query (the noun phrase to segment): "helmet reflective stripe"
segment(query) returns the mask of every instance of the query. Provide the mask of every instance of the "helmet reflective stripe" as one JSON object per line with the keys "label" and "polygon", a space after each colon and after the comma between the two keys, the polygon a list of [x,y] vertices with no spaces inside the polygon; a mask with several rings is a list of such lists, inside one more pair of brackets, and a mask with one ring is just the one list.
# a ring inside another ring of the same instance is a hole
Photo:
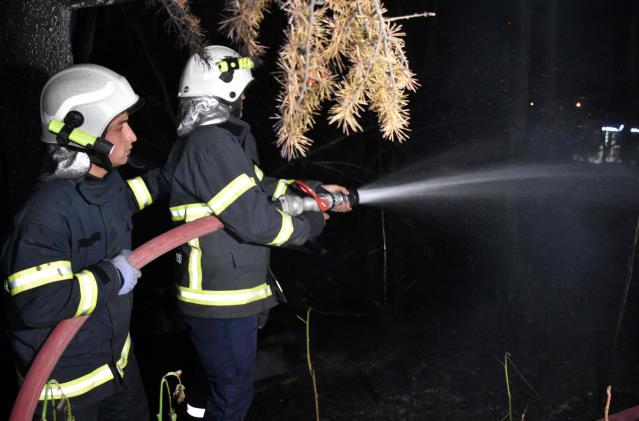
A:
{"label": "helmet reflective stripe", "polygon": [[[94,103],[101,101],[112,95],[115,91],[115,85],[109,80],[104,87],[95,91],[85,93],[73,96],[68,98],[61,103],[54,115],[46,115],[43,117],[47,120],[53,119],[55,115],[60,115],[63,119],[70,110],[75,108],[79,105]],[[98,136],[102,133],[98,133],[94,135]]]}

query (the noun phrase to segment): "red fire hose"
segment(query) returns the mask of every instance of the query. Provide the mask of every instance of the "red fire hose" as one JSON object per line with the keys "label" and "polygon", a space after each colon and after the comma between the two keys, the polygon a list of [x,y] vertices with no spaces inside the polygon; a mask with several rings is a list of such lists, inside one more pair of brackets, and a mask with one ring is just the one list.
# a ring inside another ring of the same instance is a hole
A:
{"label": "red fire hose", "polygon": [[[63,320],[57,324],[39,351],[30,368],[19,391],[11,413],[9,421],[31,421],[44,386],[61,355],[71,340],[89,316],[82,316]],[[139,269],[163,254],[193,239],[214,232],[224,226],[217,218],[210,216],[174,228],[147,242],[134,250],[128,258],[131,265]]]}

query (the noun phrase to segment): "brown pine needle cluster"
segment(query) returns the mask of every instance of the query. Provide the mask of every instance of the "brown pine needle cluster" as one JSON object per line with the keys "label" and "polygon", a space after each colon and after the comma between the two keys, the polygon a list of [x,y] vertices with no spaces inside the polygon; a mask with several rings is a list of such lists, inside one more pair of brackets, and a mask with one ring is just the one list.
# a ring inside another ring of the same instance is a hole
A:
{"label": "brown pine needle cluster", "polygon": [[241,54],[249,57],[256,58],[262,55],[265,51],[266,47],[260,44],[257,40],[259,33],[259,29],[271,0],[226,0],[225,3],[224,13],[226,17],[220,22],[220,31],[224,33],[234,44],[239,45]]}
{"label": "brown pine needle cluster", "polygon": [[[288,15],[288,26],[285,30],[285,43],[279,53],[277,79],[281,86],[276,119],[277,144],[283,156],[289,159],[305,155],[313,141],[306,134],[312,128],[324,102],[328,100],[335,101],[329,110],[329,123],[336,125],[346,134],[363,130],[360,123],[363,111],[370,110],[376,114],[381,133],[385,139],[402,142],[408,138],[409,127],[408,92],[416,90],[419,85],[405,55],[404,33],[397,21],[419,17],[436,16],[432,11],[391,18],[385,18],[386,11],[381,0],[275,0],[276,4]],[[255,57],[263,53],[265,48],[257,42],[260,25],[272,0],[226,0],[226,12],[228,17],[220,24],[231,40],[243,46],[242,53]]]}
{"label": "brown pine needle cluster", "polygon": [[341,67],[341,55],[348,62],[348,70],[344,78],[339,84],[335,96],[336,103],[329,110],[329,122],[337,125],[347,134],[352,131],[361,131],[361,125],[358,121],[365,106],[376,113],[382,136],[391,141],[402,141],[407,140],[409,119],[407,91],[415,91],[418,83],[408,64],[404,51],[404,43],[400,25],[387,21],[384,16],[386,12],[380,0],[333,0],[333,4],[341,6],[335,8],[333,28],[336,34],[333,40],[336,45],[329,46],[329,51],[336,56],[337,65]]}
{"label": "brown pine needle cluster", "polygon": [[287,0],[281,5],[289,17],[289,24],[285,32],[286,41],[279,53],[277,79],[282,87],[277,98],[279,109],[276,119],[277,144],[283,156],[290,159],[305,154],[312,142],[305,134],[315,125],[315,116],[319,113],[322,103],[330,98],[333,91],[334,80],[325,51],[329,41],[326,23],[328,7],[321,0]]}
{"label": "brown pine needle cluster", "polygon": [[169,32],[173,32],[176,34],[177,42],[180,48],[186,47],[192,54],[199,54],[208,63],[208,55],[205,48],[207,44],[204,32],[200,24],[200,19],[191,13],[188,0],[148,0],[148,4],[161,6],[165,10],[168,15],[168,19],[166,23]]}

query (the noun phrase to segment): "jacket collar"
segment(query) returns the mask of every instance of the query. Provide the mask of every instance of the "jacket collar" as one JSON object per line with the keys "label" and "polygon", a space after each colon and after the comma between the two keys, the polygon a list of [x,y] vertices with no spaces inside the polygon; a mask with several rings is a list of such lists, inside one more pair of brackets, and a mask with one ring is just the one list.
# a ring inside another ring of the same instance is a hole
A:
{"label": "jacket collar", "polygon": [[77,188],[80,193],[89,203],[99,205],[103,204],[112,199],[115,193],[120,190],[113,187],[116,186],[118,176],[115,171],[112,170],[106,174],[103,178],[98,178],[88,174],[75,180],[79,181],[78,182]]}

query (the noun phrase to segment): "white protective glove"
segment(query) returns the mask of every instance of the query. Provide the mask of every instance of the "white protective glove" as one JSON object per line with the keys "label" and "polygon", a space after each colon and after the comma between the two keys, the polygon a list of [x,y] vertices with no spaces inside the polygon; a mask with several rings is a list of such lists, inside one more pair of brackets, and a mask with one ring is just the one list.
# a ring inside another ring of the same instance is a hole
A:
{"label": "white protective glove", "polygon": [[127,258],[131,254],[131,250],[123,249],[120,253],[111,260],[111,262],[119,272],[122,283],[117,295],[123,295],[132,291],[141,275],[141,271],[131,265]]}

